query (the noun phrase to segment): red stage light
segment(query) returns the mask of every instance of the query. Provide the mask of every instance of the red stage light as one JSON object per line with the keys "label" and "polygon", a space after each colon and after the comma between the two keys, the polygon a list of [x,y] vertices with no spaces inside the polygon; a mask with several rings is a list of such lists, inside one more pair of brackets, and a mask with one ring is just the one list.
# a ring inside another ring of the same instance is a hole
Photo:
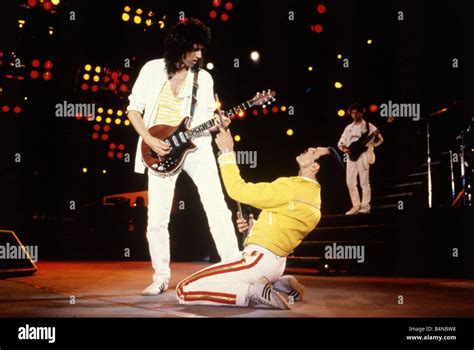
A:
{"label": "red stage light", "polygon": [[233,6],[232,2],[227,2],[229,3],[226,3],[225,7],[228,11],[232,10]]}
{"label": "red stage light", "polygon": [[252,112],[254,116],[257,116],[258,115],[258,111],[257,110],[253,110]]}
{"label": "red stage light", "polygon": [[99,124],[95,124],[93,128],[94,128],[95,131],[99,131],[100,129],[100,125]]}
{"label": "red stage light", "polygon": [[123,154],[119,152],[118,154],[117,152],[117,157],[118,159],[122,159],[123,158]]}
{"label": "red stage light", "polygon": [[119,148],[119,150],[123,151],[125,149],[125,145],[124,144],[120,144],[118,148]]}
{"label": "red stage light", "polygon": [[321,4],[320,3],[317,7],[317,9],[318,13],[323,14],[326,12],[326,8],[325,5]]}
{"label": "red stage light", "polygon": [[124,82],[128,82],[129,80],[129,75],[127,74],[123,74],[122,77],[122,79]]}
{"label": "red stage light", "polygon": [[2,111],[6,113],[9,112],[10,108],[9,106],[5,105],[3,106],[2,107]]}
{"label": "red stage light", "polygon": [[277,106],[273,106],[272,108],[272,112],[275,113],[276,113],[280,110],[279,109]]}
{"label": "red stage light", "polygon": [[106,83],[110,81],[110,77],[109,76],[105,76],[104,78],[104,82]]}
{"label": "red stage light", "polygon": [[51,73],[48,71],[47,71],[43,73],[43,79],[47,81],[49,81],[51,78]]}
{"label": "red stage light", "polygon": [[369,108],[370,112],[374,113],[377,112],[378,108],[379,107],[375,104],[371,104]]}
{"label": "red stage light", "polygon": [[262,110],[263,114],[266,114],[264,115],[268,114],[268,110],[269,109],[265,108]]}
{"label": "red stage light", "polygon": [[313,29],[311,30],[317,33],[321,33],[323,30],[323,29],[322,25],[318,24],[314,25],[311,28]]}
{"label": "red stage light", "polygon": [[110,145],[109,143],[109,147],[111,150],[115,150],[116,146],[116,144],[115,143],[111,143]]}
{"label": "red stage light", "polygon": [[28,5],[31,7],[33,7],[37,5],[37,0],[28,0]]}
{"label": "red stage light", "polygon": [[45,62],[44,67],[49,70],[52,69],[53,65],[53,64],[52,62],[48,60],[48,61]]}
{"label": "red stage light", "polygon": [[229,19],[229,16],[225,13],[221,15],[221,20],[225,22],[226,21]]}
{"label": "red stage light", "polygon": [[109,136],[107,134],[103,134],[101,138],[102,138],[103,141],[109,140],[108,139]]}
{"label": "red stage light", "polygon": [[109,125],[105,125],[104,127],[104,131],[107,132],[111,131],[110,130],[110,126]]}
{"label": "red stage light", "polygon": [[213,6],[218,7],[221,5],[221,1],[219,0],[214,0],[212,1],[213,5]]}
{"label": "red stage light", "polygon": [[126,92],[128,91],[128,87],[124,84],[121,84],[120,89],[121,92]]}
{"label": "red stage light", "polygon": [[215,19],[217,16],[217,12],[213,10],[209,13],[210,18]]}
{"label": "red stage light", "polygon": [[88,89],[88,85],[84,83],[81,85],[81,89],[85,91],[86,90]]}
{"label": "red stage light", "polygon": [[17,76],[17,80],[23,81],[25,79],[24,76]]}
{"label": "red stage light", "polygon": [[116,84],[114,83],[110,83],[109,85],[109,89],[113,91],[114,90],[116,89]]}
{"label": "red stage light", "polygon": [[234,120],[236,116],[235,115],[231,115],[230,118],[232,120]]}
{"label": "red stage light", "polygon": [[107,155],[108,155],[109,158],[113,158],[114,156],[114,152],[110,151],[109,151]]}
{"label": "red stage light", "polygon": [[52,9],[52,3],[48,1],[44,1],[46,2],[43,2],[43,8],[48,11]]}
{"label": "red stage light", "polygon": [[39,74],[37,71],[33,70],[34,71],[31,71],[30,75],[32,79],[34,79],[38,78]]}
{"label": "red stage light", "polygon": [[117,72],[113,72],[111,75],[111,77],[113,80],[117,80],[119,76]]}
{"label": "red stage light", "polygon": [[14,113],[18,114],[21,113],[22,110],[20,106],[15,106],[13,109]]}
{"label": "red stage light", "polygon": [[93,139],[96,140],[100,137],[99,136],[98,133],[93,133],[92,136]]}
{"label": "red stage light", "polygon": [[36,68],[39,67],[40,63],[41,62],[37,59],[33,59],[31,65],[32,63],[32,66]]}
{"label": "red stage light", "polygon": [[91,90],[93,92],[97,92],[98,90],[98,86],[96,85],[92,85]]}

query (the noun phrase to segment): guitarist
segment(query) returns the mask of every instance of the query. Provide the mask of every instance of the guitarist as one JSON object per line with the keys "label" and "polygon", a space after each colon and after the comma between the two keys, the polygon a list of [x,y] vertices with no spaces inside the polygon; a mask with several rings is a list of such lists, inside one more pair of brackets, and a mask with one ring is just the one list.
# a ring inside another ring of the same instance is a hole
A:
{"label": "guitarist", "polygon": [[[145,166],[142,162],[141,145],[142,139],[160,156],[170,154],[170,146],[162,140],[151,136],[149,128],[158,124],[177,126],[185,116],[192,116],[192,127],[212,118],[223,117],[215,114],[215,105],[212,76],[201,68],[203,51],[210,43],[210,30],[199,20],[191,18],[180,22],[171,28],[165,40],[165,48],[164,59],[151,60],[143,66],[129,96],[128,117],[140,137],[138,144],[135,162],[135,172],[144,174]],[[207,132],[193,141],[198,148],[186,158],[183,167],[197,187],[209,224],[210,230],[218,252],[223,261],[233,259],[239,250],[230,211],[225,202],[217,167],[211,144],[211,134]],[[177,174],[165,178],[148,171],[148,192],[149,200],[147,230],[147,237],[152,264],[154,270],[153,281],[141,294],[145,295],[157,295],[164,292],[168,287],[170,276],[170,247],[168,227]],[[196,103],[192,103],[192,97],[195,74],[197,72],[197,83]],[[227,117],[222,124],[225,128],[230,121]]]}
{"label": "guitarist", "polygon": [[[359,213],[366,214],[370,213],[371,190],[369,178],[369,166],[375,162],[374,148],[382,144],[383,140],[382,136],[374,125],[364,120],[363,116],[365,112],[365,108],[359,103],[355,103],[349,107],[348,112],[354,121],[346,127],[338,143],[338,148],[342,151],[347,154],[346,179],[347,185],[352,203],[352,208],[345,215],[354,215]],[[357,142],[362,136],[371,135],[375,137],[367,144],[367,150],[360,155],[356,160],[349,159],[350,153],[350,147],[352,143]],[[360,198],[357,186],[357,176],[359,176],[359,182],[362,189],[362,202]]]}

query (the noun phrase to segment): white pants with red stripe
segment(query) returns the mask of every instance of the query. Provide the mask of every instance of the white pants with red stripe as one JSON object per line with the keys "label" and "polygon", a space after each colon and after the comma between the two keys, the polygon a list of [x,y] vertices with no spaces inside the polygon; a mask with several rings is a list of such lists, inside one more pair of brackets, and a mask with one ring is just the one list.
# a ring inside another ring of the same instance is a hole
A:
{"label": "white pants with red stripe", "polygon": [[[361,207],[364,209],[370,209],[371,193],[371,188],[369,180],[369,172],[370,166],[364,158],[364,154],[356,161],[348,160],[346,168],[346,180],[351,200],[353,207]],[[358,190],[357,185],[357,176],[359,176],[359,182],[362,189],[362,201],[361,201]]]}
{"label": "white pants with red stripe", "polygon": [[286,263],[286,257],[280,257],[260,246],[256,245],[247,245],[242,253],[240,258],[234,261],[219,263],[199,271],[180,282],[176,287],[177,298],[180,304],[192,304],[226,306],[248,306],[249,289],[250,285],[254,284],[258,279],[264,276],[272,283],[276,282],[282,275],[284,271]]}
{"label": "white pants with red stripe", "polygon": [[[219,255],[222,261],[235,259],[239,252],[237,239],[232,221],[232,215],[225,201],[214,155],[210,144],[204,143],[194,152],[187,155],[183,168],[191,178],[197,187],[208,221],[211,233]],[[166,178],[160,177],[148,172],[148,214],[147,237],[152,264],[154,269],[153,282],[168,282],[170,278],[170,244],[168,227],[176,182],[178,174]]]}

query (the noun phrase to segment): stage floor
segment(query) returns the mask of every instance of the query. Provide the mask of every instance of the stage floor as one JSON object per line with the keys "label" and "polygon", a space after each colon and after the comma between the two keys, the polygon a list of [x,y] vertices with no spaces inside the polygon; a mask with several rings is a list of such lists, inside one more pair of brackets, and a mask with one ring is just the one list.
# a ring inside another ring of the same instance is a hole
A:
{"label": "stage floor", "polygon": [[[0,280],[0,317],[474,317],[474,280],[459,280],[416,278],[372,277],[357,276],[339,277],[297,276],[306,287],[306,301],[296,302],[291,311],[244,308],[201,306],[182,306],[176,301],[174,288],[179,280],[209,264],[203,263],[173,263],[170,289],[163,294],[153,297],[140,296],[140,292],[150,283],[152,269],[148,262],[42,262],[38,263],[39,270],[34,276],[12,278]],[[398,304],[399,296],[403,296],[404,304]]]}

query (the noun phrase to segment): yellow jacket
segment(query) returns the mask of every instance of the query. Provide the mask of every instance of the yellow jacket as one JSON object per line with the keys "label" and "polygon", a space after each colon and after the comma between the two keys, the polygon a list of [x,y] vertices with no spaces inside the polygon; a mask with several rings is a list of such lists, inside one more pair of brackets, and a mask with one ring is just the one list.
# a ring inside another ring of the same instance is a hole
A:
{"label": "yellow jacket", "polygon": [[239,202],[250,205],[262,210],[246,240],[243,245],[255,244],[264,247],[279,256],[287,256],[297,247],[307,234],[315,228],[321,218],[320,209],[320,184],[314,180],[298,176],[292,177],[281,177],[271,183],[247,183],[242,179],[236,162],[234,153],[223,153],[218,159],[225,187],[230,197]]}

